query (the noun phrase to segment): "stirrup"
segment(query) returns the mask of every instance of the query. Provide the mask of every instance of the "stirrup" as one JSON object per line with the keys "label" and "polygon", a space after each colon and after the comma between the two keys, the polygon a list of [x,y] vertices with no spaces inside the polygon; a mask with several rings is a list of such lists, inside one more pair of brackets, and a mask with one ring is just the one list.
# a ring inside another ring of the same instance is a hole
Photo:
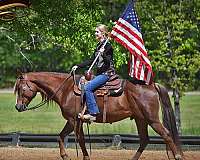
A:
{"label": "stirrup", "polygon": [[87,115],[83,115],[83,119],[86,120],[95,121],[96,119],[96,117],[89,114],[85,114]]}
{"label": "stirrup", "polygon": [[85,119],[83,117],[85,113],[87,106],[85,104],[84,107],[82,111],[80,111],[82,112],[78,114],[78,118],[83,119],[81,120]]}
{"label": "stirrup", "polygon": [[79,118],[83,120],[84,118],[83,119],[84,114],[83,113],[79,113],[78,115],[78,119]]}
{"label": "stirrup", "polygon": [[81,113],[79,113],[78,116],[78,118],[82,119],[84,121],[95,121],[96,119],[96,117],[89,114],[84,115]]}

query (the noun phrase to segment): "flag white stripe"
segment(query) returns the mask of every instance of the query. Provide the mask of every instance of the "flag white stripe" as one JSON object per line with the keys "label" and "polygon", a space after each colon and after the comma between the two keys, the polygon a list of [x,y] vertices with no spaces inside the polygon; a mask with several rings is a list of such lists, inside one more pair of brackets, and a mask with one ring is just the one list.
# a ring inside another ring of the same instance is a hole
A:
{"label": "flag white stripe", "polygon": [[135,59],[134,55],[131,54],[131,65],[130,70],[131,68],[130,72],[131,70],[131,77],[135,76],[134,75],[134,68],[135,64],[134,59]]}
{"label": "flag white stripe", "polygon": [[144,72],[145,68],[144,70],[145,66],[143,64],[142,67],[140,74],[140,80],[144,80]]}
{"label": "flag white stripe", "polygon": [[139,75],[138,75],[140,63],[140,60],[137,58],[135,66],[135,74],[137,79],[139,79]]}
{"label": "flag white stripe", "polygon": [[146,83],[147,82],[148,85],[151,79],[152,73],[149,69],[148,71]]}

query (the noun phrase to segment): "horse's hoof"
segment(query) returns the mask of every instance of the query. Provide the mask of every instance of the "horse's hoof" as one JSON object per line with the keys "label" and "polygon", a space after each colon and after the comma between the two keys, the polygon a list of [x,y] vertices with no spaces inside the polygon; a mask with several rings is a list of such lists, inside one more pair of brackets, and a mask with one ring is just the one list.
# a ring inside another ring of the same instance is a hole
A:
{"label": "horse's hoof", "polygon": [[68,155],[65,155],[61,156],[63,160],[71,160],[69,156]]}
{"label": "horse's hoof", "polygon": [[90,157],[89,156],[85,156],[84,155],[83,160],[90,160]]}
{"label": "horse's hoof", "polygon": [[181,160],[182,158],[182,156],[180,154],[176,154],[175,156],[175,160]]}

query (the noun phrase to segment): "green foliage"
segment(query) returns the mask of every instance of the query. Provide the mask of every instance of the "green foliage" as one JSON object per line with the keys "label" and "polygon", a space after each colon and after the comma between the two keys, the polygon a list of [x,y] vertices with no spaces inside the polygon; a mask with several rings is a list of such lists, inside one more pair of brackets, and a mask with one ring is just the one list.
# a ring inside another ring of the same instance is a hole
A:
{"label": "green foliage", "polygon": [[[109,26],[110,30],[123,11],[127,3],[125,0],[114,0],[110,1],[104,0],[100,1],[94,0],[39,0],[33,1],[30,9],[16,10],[19,15],[26,15],[17,18],[13,21],[5,22],[1,21],[0,34],[0,87],[6,87],[6,82],[10,79],[15,79],[16,68],[20,68],[24,71],[50,71],[67,72],[75,64],[79,63],[91,55],[96,45],[94,34],[94,29],[98,23],[103,23]],[[182,91],[190,89],[198,89],[200,76],[200,55],[199,51],[200,45],[199,30],[200,14],[199,10],[200,6],[200,1],[196,0],[172,1],[138,0],[136,3],[136,9],[141,23],[143,36],[155,74],[155,81],[164,83],[169,87],[177,87]],[[127,61],[129,57],[128,51],[114,41],[113,43],[115,54],[115,64],[118,72],[123,78],[127,78]],[[177,71],[177,78],[173,80],[172,73],[174,67]],[[27,59],[31,60],[28,63]]]}
{"label": "green foliage", "polygon": [[[199,27],[199,9],[200,1],[190,1],[186,0],[184,1],[164,1],[160,2],[146,1],[141,1],[137,3],[137,8],[139,16],[141,19],[145,42],[147,48],[152,62],[152,65],[156,74],[155,80],[161,80],[169,86],[174,87],[172,88],[178,87],[182,91],[189,89],[197,89],[197,86],[199,86],[199,67],[200,65],[199,60],[200,56],[199,47],[199,34],[200,36]],[[177,74],[177,78],[173,77],[172,70],[176,68]]]}

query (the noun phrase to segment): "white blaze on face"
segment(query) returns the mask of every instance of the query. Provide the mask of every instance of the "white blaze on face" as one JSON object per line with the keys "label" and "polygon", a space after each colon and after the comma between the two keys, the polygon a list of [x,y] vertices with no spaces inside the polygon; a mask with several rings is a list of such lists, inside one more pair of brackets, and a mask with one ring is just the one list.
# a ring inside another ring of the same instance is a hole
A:
{"label": "white blaze on face", "polygon": [[18,95],[18,91],[16,94],[16,103],[17,105],[17,100],[19,96]]}
{"label": "white blaze on face", "polygon": [[18,93],[17,92],[16,99],[16,103],[17,105],[17,100],[19,96],[18,97]]}
{"label": "white blaze on face", "polygon": [[[18,97],[18,92],[16,92],[16,103],[17,105],[17,100],[19,96]],[[16,90],[17,81],[14,86],[14,90]]]}

